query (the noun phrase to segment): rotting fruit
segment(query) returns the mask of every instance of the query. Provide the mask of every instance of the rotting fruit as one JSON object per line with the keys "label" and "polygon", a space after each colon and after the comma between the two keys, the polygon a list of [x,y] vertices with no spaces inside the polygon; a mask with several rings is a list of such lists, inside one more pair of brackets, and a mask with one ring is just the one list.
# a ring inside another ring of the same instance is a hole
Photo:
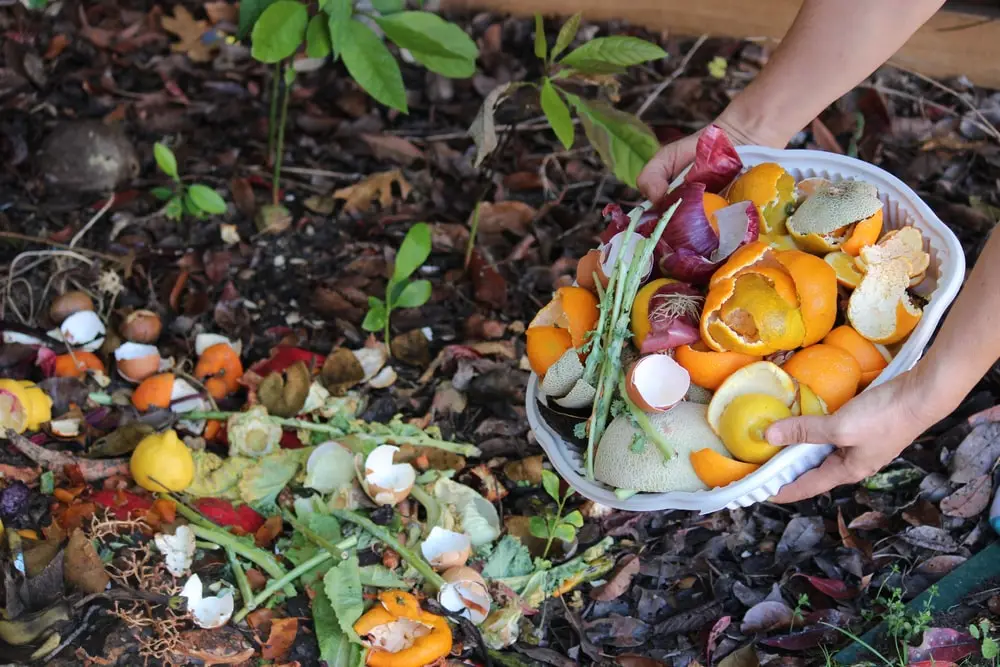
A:
{"label": "rotting fruit", "polygon": [[160,433],[146,436],[135,449],[130,460],[130,471],[136,483],[147,490],[157,492],[169,491],[178,492],[182,491],[192,482],[194,475],[194,461],[190,451],[173,429]]}
{"label": "rotting fruit", "polygon": [[371,608],[356,621],[353,628],[358,635],[365,638],[370,650],[366,664],[372,667],[420,667],[433,663],[450,653],[452,646],[452,633],[446,618],[424,611],[413,594],[402,590],[386,590],[378,595],[379,604]]}

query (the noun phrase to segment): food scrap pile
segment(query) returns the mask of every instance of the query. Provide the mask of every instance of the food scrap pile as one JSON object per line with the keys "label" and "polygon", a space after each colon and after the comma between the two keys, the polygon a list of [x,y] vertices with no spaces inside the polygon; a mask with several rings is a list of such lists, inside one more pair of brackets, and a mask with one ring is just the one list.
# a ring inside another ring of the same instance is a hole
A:
{"label": "food scrap pile", "polygon": [[[84,293],[72,292],[56,297],[47,315],[55,327],[46,334],[4,330],[5,351],[23,358],[16,377],[0,380],[0,432],[9,444],[38,467],[6,465],[4,476],[23,475],[0,492],[5,540],[13,565],[6,582],[8,619],[0,622],[0,636],[21,660],[47,660],[70,644],[83,629],[71,610],[105,596],[112,615],[138,634],[138,659],[175,663],[237,664],[256,656],[256,648],[239,649],[237,626],[257,638],[263,658],[286,656],[298,632],[298,616],[311,615],[320,659],[331,665],[429,665],[447,656],[483,658],[518,641],[524,616],[536,613],[547,597],[565,594],[612,571],[611,538],[595,535],[583,545],[576,539],[585,515],[565,506],[573,493],[537,457],[468,468],[466,458],[481,455],[475,445],[447,440],[428,420],[371,422],[361,419],[369,389],[393,383],[397,378],[385,346],[372,337],[362,349],[338,348],[326,356],[284,343],[245,369],[240,342],[203,332],[193,340],[194,359],[162,358],[157,345],[163,323],[154,311],[134,310],[112,328]],[[503,525],[495,504],[517,486],[537,488],[550,499],[539,503],[535,514]],[[59,590],[42,598],[30,593],[55,575]],[[63,571],[72,594],[73,608],[62,593]]]}
{"label": "food scrap pile", "polygon": [[712,126],[701,135],[694,164],[662,203],[626,214],[613,203],[604,210],[609,221],[598,247],[579,260],[575,285],[558,289],[552,301],[539,311],[527,331],[527,354],[540,383],[542,408],[550,418],[577,419],[568,439],[586,442],[586,476],[613,487],[622,499],[638,492],[694,491],[723,487],[751,475],[780,450],[766,441],[765,430],[777,420],[803,414],[831,414],[877,378],[920,320],[926,300],[918,295],[931,262],[920,230],[906,223],[883,234],[885,206],[874,186],[861,180],[796,179],[778,163],[761,163],[746,169],[722,129]]}

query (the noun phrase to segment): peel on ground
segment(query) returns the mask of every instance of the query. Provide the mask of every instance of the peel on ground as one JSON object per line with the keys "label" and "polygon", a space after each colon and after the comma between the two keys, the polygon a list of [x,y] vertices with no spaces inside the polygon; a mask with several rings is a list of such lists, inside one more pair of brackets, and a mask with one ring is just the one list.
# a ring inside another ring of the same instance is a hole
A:
{"label": "peel on ground", "polygon": [[897,258],[869,266],[859,286],[851,295],[847,309],[847,318],[853,328],[866,339],[874,343],[889,345],[900,341],[914,329],[922,316],[922,309],[913,302],[907,292],[911,265],[906,259]]}
{"label": "peel on ground", "polygon": [[734,181],[725,195],[729,202],[752,201],[760,211],[764,224],[764,232],[768,234],[783,234],[789,206],[795,200],[795,179],[777,163],[762,163],[752,167]]}
{"label": "peel on ground", "polygon": [[863,246],[875,243],[881,232],[883,221],[883,208],[876,188],[870,184],[862,181],[847,180],[842,182],[820,185],[811,196],[807,197],[788,219],[787,228],[797,244],[804,250],[820,254],[841,250],[853,256],[857,255]]}

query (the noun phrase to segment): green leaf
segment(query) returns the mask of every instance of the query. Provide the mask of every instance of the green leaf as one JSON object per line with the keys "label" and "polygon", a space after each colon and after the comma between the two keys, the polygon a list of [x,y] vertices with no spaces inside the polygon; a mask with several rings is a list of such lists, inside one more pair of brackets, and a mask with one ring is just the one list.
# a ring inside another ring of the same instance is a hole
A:
{"label": "green leaf", "polygon": [[377,101],[392,108],[405,112],[407,108],[406,94],[399,65],[386,46],[369,27],[355,20],[350,20],[343,29],[343,43],[336,43],[340,34],[334,34],[334,45],[339,49],[347,70],[357,83]]}
{"label": "green leaf", "polygon": [[356,644],[352,644],[350,638],[342,631],[329,597],[323,588],[316,588],[311,607],[315,631],[320,653],[319,660],[332,667],[352,667],[360,654],[361,647]]}
{"label": "green leaf", "polygon": [[567,98],[579,115],[588,138],[608,167],[619,180],[633,187],[637,177],[647,162],[659,148],[659,143],[650,129],[633,115],[617,110],[602,102],[585,100],[567,93]]}
{"label": "green leaf", "polygon": [[360,568],[360,580],[362,585],[380,588],[396,588],[407,589],[412,585],[394,573],[383,565],[368,565]]}
{"label": "green leaf", "polygon": [[416,271],[429,257],[431,250],[431,230],[427,224],[421,222],[413,225],[408,231],[397,252],[393,274],[393,281],[402,281],[406,279]]}
{"label": "green leaf", "polygon": [[553,531],[553,535],[555,538],[565,542],[571,542],[575,539],[577,531],[576,528],[571,525],[563,523],[556,526],[555,530]]}
{"label": "green leaf", "polygon": [[1000,646],[994,638],[988,636],[984,638],[982,645],[982,654],[985,659],[989,660],[993,660],[1000,656]]}
{"label": "green leaf", "polygon": [[55,489],[54,475],[52,471],[47,471],[40,476],[39,481],[40,485],[39,490],[41,494],[51,495]]}
{"label": "green leaf", "polygon": [[174,192],[171,188],[163,187],[156,187],[152,189],[151,188],[150,193],[160,201],[165,201],[169,199],[174,196]]}
{"label": "green leaf", "polygon": [[582,17],[582,13],[576,13],[565,22],[559,32],[551,56],[555,60],[572,42],[578,31]]}
{"label": "green leaf", "polygon": [[306,54],[311,58],[324,58],[330,54],[331,50],[330,33],[328,25],[329,18],[324,12],[320,12],[311,18],[308,24],[306,32]]}
{"label": "green leaf", "polygon": [[349,26],[353,12],[353,0],[329,0],[325,8],[329,15],[328,24],[332,50],[335,58],[340,58],[340,46],[346,42],[345,33]]}
{"label": "green leaf", "polygon": [[976,639],[980,639],[980,632],[978,627],[974,624],[970,624],[968,629],[969,633],[972,637]]}
{"label": "green leaf", "polygon": [[575,510],[564,516],[562,520],[563,522],[573,526],[576,528],[581,528],[584,524],[584,520],[582,515],[580,511]]}
{"label": "green leaf", "polygon": [[260,511],[267,511],[275,508],[277,496],[295,476],[299,469],[303,453],[311,450],[286,449],[260,458],[256,464],[244,470],[238,485],[241,499]]}
{"label": "green leaf", "polygon": [[666,52],[657,45],[638,38],[626,36],[611,36],[592,39],[579,47],[562,59],[561,64],[572,67],[582,72],[603,73],[610,71],[618,71],[622,68],[666,57]]}
{"label": "green leaf", "polygon": [[540,94],[541,107],[550,125],[565,149],[569,150],[573,146],[575,132],[572,119],[568,108],[555,87],[547,77],[543,82]]}
{"label": "green leaf", "polygon": [[266,8],[254,25],[252,33],[252,55],[256,60],[266,63],[276,63],[294,54],[304,38],[308,20],[307,6],[294,0],[278,0]]}
{"label": "green leaf", "polygon": [[724,78],[726,74],[728,65],[728,61],[724,58],[720,56],[716,56],[708,63],[707,68],[709,73],[713,78],[720,79]]}
{"label": "green leaf", "polygon": [[421,11],[404,11],[387,16],[377,17],[376,21],[387,37],[400,47],[427,55],[475,61],[478,56],[478,49],[474,41],[458,25],[451,23],[432,13]]}
{"label": "green leaf", "polygon": [[358,559],[356,553],[328,571],[324,578],[324,587],[342,632],[353,641],[360,643],[360,639],[354,631],[353,626],[364,610],[364,606]]}
{"label": "green leaf", "polygon": [[559,491],[560,487],[560,479],[556,474],[548,470],[542,470],[542,483],[545,490],[551,498],[557,502],[560,500],[560,495]]}
{"label": "green leaf", "polygon": [[369,309],[362,323],[362,328],[366,331],[373,332],[377,332],[384,329],[387,313],[385,303],[376,297],[369,297]]}
{"label": "green leaf", "polygon": [[380,14],[387,15],[402,11],[405,7],[405,0],[372,0],[372,5]]}
{"label": "green leaf", "polygon": [[159,168],[168,176],[176,180],[178,177],[178,168],[175,155],[171,149],[162,143],[158,142],[154,144],[154,158]]}
{"label": "green leaf", "polygon": [[535,14],[535,25],[534,48],[535,57],[545,61],[547,57],[547,44],[544,29],[544,18],[539,14]]}
{"label": "green leaf", "polygon": [[196,205],[203,211],[212,214],[222,214],[226,212],[227,208],[225,200],[213,189],[202,184],[193,184],[188,189],[188,194]]}
{"label": "green leaf", "polygon": [[184,209],[184,205],[182,200],[179,196],[175,196],[167,202],[164,211],[164,215],[169,219],[174,220],[178,220],[183,217]]}
{"label": "green leaf", "polygon": [[394,307],[409,308],[416,308],[421,306],[427,302],[431,295],[432,291],[432,286],[430,282],[426,280],[420,280],[407,283],[394,303]]}
{"label": "green leaf", "polygon": [[275,0],[242,0],[239,4],[239,18],[238,37],[244,38],[262,14]]}
{"label": "green leaf", "polygon": [[202,209],[197,205],[188,192],[184,194],[182,198],[185,212],[189,215],[196,217],[203,213]]}
{"label": "green leaf", "polygon": [[539,516],[532,516],[529,520],[529,531],[534,538],[547,539],[549,536],[549,528],[548,524],[544,518]]}
{"label": "green leaf", "polygon": [[528,575],[534,571],[534,567],[530,553],[526,547],[514,536],[507,534],[500,540],[487,560],[482,572],[483,578],[490,579]]}
{"label": "green leaf", "polygon": [[414,59],[429,70],[446,77],[454,79],[463,79],[471,77],[476,72],[476,61],[472,59],[432,55],[411,49],[410,53]]}

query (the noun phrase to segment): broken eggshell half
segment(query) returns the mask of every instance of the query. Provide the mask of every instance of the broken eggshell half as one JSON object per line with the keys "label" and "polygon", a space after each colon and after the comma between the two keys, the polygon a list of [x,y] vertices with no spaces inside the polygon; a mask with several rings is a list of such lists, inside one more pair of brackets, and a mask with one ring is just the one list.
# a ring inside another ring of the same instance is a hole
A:
{"label": "broken eggshell half", "polygon": [[468,536],[464,534],[448,530],[435,526],[421,544],[421,552],[425,559],[438,571],[447,570],[465,565],[471,553],[471,542]]}
{"label": "broken eggshell half", "polygon": [[416,471],[409,463],[393,463],[393,457],[399,451],[398,447],[390,445],[380,445],[373,450],[365,460],[364,469],[362,479],[362,485],[369,497],[378,505],[395,505],[408,496],[416,480]]}
{"label": "broken eggshell half", "polygon": [[133,383],[138,383],[155,374],[161,370],[162,360],[158,349],[153,345],[131,342],[126,342],[118,347],[114,352],[117,368],[120,376],[127,381]]}
{"label": "broken eggshell half", "polygon": [[213,629],[221,627],[228,622],[234,612],[234,600],[232,592],[228,589],[220,595],[204,597],[203,585],[198,575],[194,574],[188,580],[179,594],[180,597],[186,598],[188,609],[191,613],[196,624],[203,629]]}
{"label": "broken eggshell half", "polygon": [[208,348],[218,344],[228,344],[239,356],[242,351],[242,344],[239,340],[233,341],[226,337],[218,334],[208,333],[201,333],[196,336],[195,341],[195,350],[196,356],[201,357]]}
{"label": "broken eggshell half", "polygon": [[684,399],[690,389],[691,383],[689,373],[667,354],[652,354],[643,357],[632,364],[627,373],[625,384],[628,397],[637,407],[646,412],[665,412]]}
{"label": "broken eggshell half", "polygon": [[75,313],[66,318],[58,328],[49,332],[49,336],[57,340],[82,349],[89,352],[93,352],[99,349],[103,344],[106,331],[106,327],[95,311],[84,310]]}
{"label": "broken eggshell half", "polygon": [[465,566],[451,568],[441,575],[446,582],[441,588],[438,595],[438,602],[447,610],[465,617],[477,625],[481,624],[489,614],[491,606],[491,598],[485,580],[475,569]]}

